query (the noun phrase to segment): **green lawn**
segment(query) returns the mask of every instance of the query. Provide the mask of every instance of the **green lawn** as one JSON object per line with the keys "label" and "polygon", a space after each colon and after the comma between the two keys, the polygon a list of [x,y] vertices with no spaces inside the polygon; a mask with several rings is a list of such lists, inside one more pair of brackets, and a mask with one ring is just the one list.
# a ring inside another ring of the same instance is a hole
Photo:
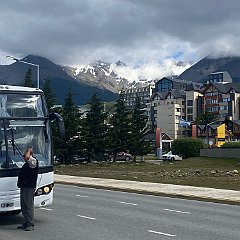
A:
{"label": "green lawn", "polygon": [[86,163],[70,165],[55,165],[55,173],[60,174],[64,174],[78,176],[106,178],[128,180],[151,182],[166,183],[206,187],[225,189],[240,190],[240,159],[212,158],[201,158],[203,157],[185,159],[181,161],[177,161],[173,163],[165,162],[158,162],[158,164],[151,163],[147,160],[150,157],[145,157],[145,162],[140,162],[132,163],[134,162],[100,163],[92,163],[86,164]]}

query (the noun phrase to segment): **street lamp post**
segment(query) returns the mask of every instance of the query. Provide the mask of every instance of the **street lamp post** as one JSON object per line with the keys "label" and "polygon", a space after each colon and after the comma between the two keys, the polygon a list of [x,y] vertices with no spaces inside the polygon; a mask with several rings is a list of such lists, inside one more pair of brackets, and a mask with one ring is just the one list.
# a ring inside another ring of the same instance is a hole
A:
{"label": "street lamp post", "polygon": [[40,85],[39,76],[39,65],[37,64],[35,64],[21,60],[11,56],[7,56],[5,57],[13,60],[14,60],[14,61],[23,63],[29,65],[37,67],[37,87],[39,90]]}

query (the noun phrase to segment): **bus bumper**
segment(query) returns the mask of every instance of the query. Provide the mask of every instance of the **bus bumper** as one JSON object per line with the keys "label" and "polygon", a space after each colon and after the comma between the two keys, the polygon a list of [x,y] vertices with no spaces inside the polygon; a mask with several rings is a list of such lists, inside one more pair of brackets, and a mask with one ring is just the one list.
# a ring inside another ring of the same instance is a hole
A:
{"label": "bus bumper", "polygon": [[37,208],[51,205],[53,202],[53,189],[49,194],[37,196],[34,197],[34,207],[36,207]]}

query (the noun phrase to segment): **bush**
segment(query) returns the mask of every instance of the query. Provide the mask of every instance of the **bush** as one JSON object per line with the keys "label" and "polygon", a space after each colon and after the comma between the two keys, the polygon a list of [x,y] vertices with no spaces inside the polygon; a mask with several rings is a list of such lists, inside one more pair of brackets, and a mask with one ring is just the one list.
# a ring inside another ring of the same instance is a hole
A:
{"label": "bush", "polygon": [[193,138],[183,138],[181,139],[177,139],[172,142],[172,153],[175,154],[180,155],[184,158],[196,157],[200,155],[200,149],[204,147],[204,144],[202,140],[201,139]]}
{"label": "bush", "polygon": [[240,148],[240,142],[236,141],[237,142],[226,142],[220,147],[223,148]]}

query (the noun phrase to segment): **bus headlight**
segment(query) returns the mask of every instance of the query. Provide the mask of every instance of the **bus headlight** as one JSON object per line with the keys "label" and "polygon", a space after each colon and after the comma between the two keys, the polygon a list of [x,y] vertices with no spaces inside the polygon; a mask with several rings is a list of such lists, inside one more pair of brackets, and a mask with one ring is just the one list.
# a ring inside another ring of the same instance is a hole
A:
{"label": "bus headlight", "polygon": [[46,188],[45,186],[43,190],[45,194],[48,194],[50,190],[50,189],[47,185]]}
{"label": "bus headlight", "polygon": [[43,186],[37,189],[35,193],[35,196],[45,195],[50,193],[51,192],[53,188],[53,184],[48,184],[50,185]]}

